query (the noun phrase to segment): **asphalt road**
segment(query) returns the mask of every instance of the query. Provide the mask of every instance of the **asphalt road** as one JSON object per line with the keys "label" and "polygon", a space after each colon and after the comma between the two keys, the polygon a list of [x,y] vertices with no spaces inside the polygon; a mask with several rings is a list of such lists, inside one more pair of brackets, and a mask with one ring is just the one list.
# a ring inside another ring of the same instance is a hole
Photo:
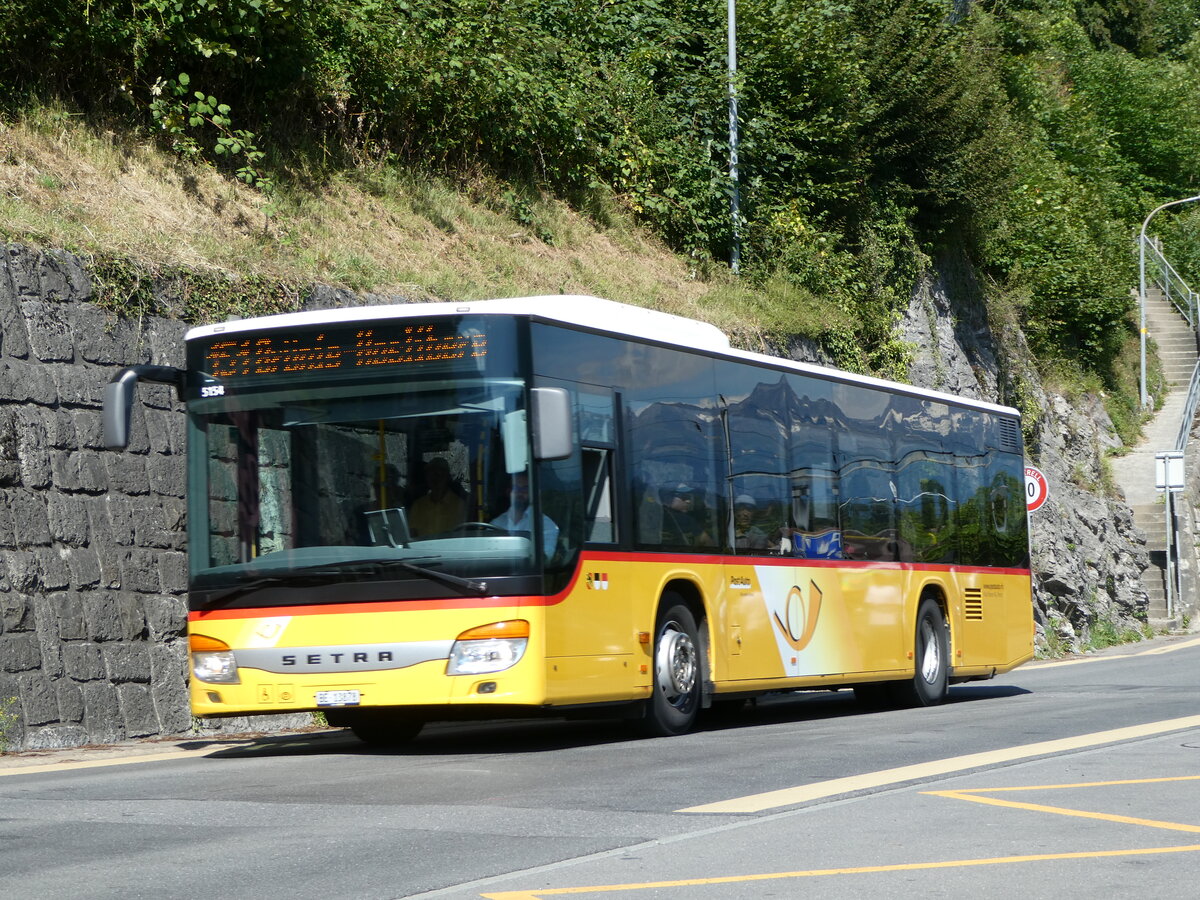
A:
{"label": "asphalt road", "polygon": [[864,712],[848,692],[780,695],[737,714],[710,719],[694,734],[670,739],[634,739],[616,723],[555,721],[431,726],[404,752],[371,751],[340,730],[258,739],[142,744],[100,750],[0,757],[0,896],[17,898],[120,897],[393,898],[415,896],[525,900],[563,896],[589,898],[932,897],[1181,897],[1200,886],[1200,638],[1178,635],[1066,662],[1032,664],[993,682],[953,687],[947,705],[923,710]]}

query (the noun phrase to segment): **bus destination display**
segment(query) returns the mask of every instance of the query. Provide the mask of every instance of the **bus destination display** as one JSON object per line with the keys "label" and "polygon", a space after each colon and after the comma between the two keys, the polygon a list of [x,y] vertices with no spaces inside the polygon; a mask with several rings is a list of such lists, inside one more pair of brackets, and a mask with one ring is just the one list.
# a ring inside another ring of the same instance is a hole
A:
{"label": "bus destination display", "polygon": [[487,335],[480,331],[459,332],[456,322],[364,326],[351,329],[325,329],[299,334],[293,331],[283,334],[217,339],[204,352],[202,369],[213,377],[230,378],[388,366],[480,359],[487,356]]}

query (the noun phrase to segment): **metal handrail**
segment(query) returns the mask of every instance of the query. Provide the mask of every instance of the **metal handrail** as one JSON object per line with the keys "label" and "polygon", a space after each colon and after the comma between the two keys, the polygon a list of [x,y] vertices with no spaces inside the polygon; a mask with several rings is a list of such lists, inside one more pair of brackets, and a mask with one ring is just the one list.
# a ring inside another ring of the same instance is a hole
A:
{"label": "metal handrail", "polygon": [[1198,299],[1197,295],[1177,272],[1162,253],[1155,239],[1143,235],[1140,239],[1147,254],[1147,261],[1157,266],[1158,272],[1153,279],[1163,291],[1167,298],[1182,314],[1193,329],[1200,328],[1200,318],[1197,314]]}
{"label": "metal handrail", "polygon": [[[1164,256],[1156,240],[1143,236],[1143,245],[1147,254],[1146,258],[1158,271],[1151,276],[1175,307],[1180,311],[1193,329],[1200,329],[1200,312],[1197,295]],[[1178,452],[1185,449],[1200,402],[1200,360],[1190,376],[1188,392],[1174,447]],[[1184,300],[1183,307],[1176,296]]]}
{"label": "metal handrail", "polygon": [[1194,368],[1190,379],[1188,393],[1183,414],[1177,435],[1174,449],[1178,451],[1185,451],[1200,400],[1200,360]]}

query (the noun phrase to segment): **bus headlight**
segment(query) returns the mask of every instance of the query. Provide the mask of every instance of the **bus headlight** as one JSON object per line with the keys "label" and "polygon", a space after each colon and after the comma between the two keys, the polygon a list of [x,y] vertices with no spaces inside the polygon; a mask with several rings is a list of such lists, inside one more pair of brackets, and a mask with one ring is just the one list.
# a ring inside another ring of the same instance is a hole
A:
{"label": "bus headlight", "polygon": [[529,622],[522,620],[512,620],[487,625],[471,629],[460,634],[451,648],[447,670],[447,675],[474,675],[498,672],[515,665],[523,656],[528,644]]}
{"label": "bus headlight", "polygon": [[201,635],[189,635],[189,649],[193,676],[198,680],[210,683],[240,684],[235,657],[228,645],[221,641]]}

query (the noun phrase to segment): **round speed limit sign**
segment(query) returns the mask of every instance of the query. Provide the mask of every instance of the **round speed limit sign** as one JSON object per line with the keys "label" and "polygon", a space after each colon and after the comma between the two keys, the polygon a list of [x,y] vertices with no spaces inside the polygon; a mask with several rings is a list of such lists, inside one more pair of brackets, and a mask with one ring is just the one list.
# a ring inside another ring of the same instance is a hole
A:
{"label": "round speed limit sign", "polygon": [[1048,498],[1048,486],[1046,478],[1038,468],[1031,466],[1025,466],[1024,471],[1027,506],[1028,512],[1033,512],[1042,506]]}

